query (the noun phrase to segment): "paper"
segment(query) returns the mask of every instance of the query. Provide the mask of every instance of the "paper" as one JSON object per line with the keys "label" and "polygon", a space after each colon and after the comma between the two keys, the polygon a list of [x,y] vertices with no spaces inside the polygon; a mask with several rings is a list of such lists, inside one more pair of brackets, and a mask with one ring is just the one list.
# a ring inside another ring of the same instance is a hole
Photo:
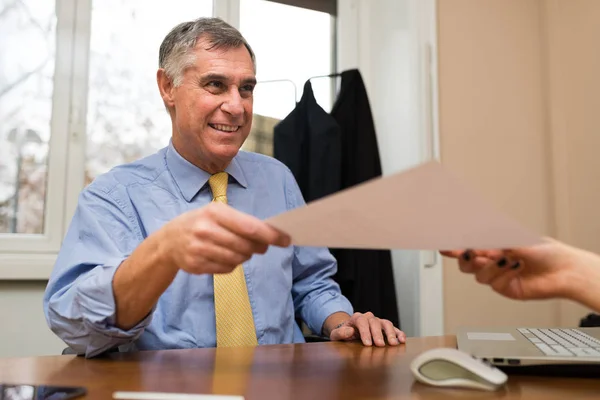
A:
{"label": "paper", "polygon": [[304,206],[268,219],[268,223],[290,234],[293,245],[320,246],[335,248],[390,249],[446,250],[470,248],[486,249],[525,246],[541,243],[540,235],[535,235],[507,216],[497,211],[466,185],[436,162],[430,162],[415,168],[389,176],[375,179],[310,203]]}
{"label": "paper", "polygon": [[509,333],[497,333],[481,332],[483,333],[475,332],[467,332],[467,336],[469,340],[473,340],[496,341],[512,341],[517,340]]}

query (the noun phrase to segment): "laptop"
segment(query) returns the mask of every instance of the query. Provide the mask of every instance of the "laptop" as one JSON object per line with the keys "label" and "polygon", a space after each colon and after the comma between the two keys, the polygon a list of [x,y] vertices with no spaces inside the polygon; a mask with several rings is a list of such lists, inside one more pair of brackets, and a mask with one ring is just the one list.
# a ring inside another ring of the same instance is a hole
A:
{"label": "laptop", "polygon": [[586,371],[581,368],[594,367],[594,375],[600,374],[600,328],[534,328],[460,327],[457,333],[457,345],[458,349],[505,370],[527,372],[547,372],[560,375],[570,374],[581,375]]}

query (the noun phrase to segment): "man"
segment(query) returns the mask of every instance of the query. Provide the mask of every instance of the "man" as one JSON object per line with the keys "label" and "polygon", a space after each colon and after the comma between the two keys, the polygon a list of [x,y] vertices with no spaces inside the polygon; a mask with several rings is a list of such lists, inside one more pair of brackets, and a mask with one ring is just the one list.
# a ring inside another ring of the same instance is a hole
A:
{"label": "man", "polygon": [[331,278],[336,270],[336,262],[326,249],[289,246],[291,238],[261,220],[302,205],[303,200],[291,172],[275,159],[239,151],[251,128],[255,64],[253,52],[239,32],[219,19],[202,19],[177,25],[161,44],[157,80],[161,96],[172,120],[172,138],[168,147],[142,160],[116,168],[97,179],[82,192],[76,212],[62,247],[44,297],[44,309],[50,328],[78,353],[91,357],[118,347],[122,350],[208,347],[302,342],[303,338],[294,318],[297,313],[313,331],[336,340],[361,339],[365,345],[394,345],[404,341],[405,335],[388,321],[379,319],[370,314],[352,313],[352,307]]}

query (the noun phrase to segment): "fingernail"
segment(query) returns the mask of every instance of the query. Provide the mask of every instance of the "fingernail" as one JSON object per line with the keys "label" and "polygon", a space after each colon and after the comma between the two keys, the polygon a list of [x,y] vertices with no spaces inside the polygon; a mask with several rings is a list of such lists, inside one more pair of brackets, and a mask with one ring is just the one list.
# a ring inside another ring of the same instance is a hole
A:
{"label": "fingernail", "polygon": [[365,340],[365,344],[368,346],[371,346],[372,344],[373,343],[369,340]]}
{"label": "fingernail", "polygon": [[507,259],[503,257],[504,258],[500,259],[497,263],[497,266],[501,268],[505,266],[506,266],[507,262]]}
{"label": "fingernail", "polygon": [[465,261],[470,261],[471,257],[471,255],[470,250],[466,250],[463,254],[462,256]]}
{"label": "fingernail", "polygon": [[511,268],[514,269],[518,269],[520,266],[520,262],[517,261]]}

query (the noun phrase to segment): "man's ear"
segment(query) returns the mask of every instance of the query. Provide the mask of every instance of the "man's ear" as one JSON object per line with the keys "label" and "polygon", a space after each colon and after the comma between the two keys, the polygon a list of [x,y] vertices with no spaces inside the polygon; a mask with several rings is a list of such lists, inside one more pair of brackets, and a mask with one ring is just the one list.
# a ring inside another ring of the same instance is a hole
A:
{"label": "man's ear", "polygon": [[157,83],[159,88],[160,94],[166,107],[170,109],[174,106],[174,89],[173,82],[167,75],[163,68],[159,68],[157,72]]}

